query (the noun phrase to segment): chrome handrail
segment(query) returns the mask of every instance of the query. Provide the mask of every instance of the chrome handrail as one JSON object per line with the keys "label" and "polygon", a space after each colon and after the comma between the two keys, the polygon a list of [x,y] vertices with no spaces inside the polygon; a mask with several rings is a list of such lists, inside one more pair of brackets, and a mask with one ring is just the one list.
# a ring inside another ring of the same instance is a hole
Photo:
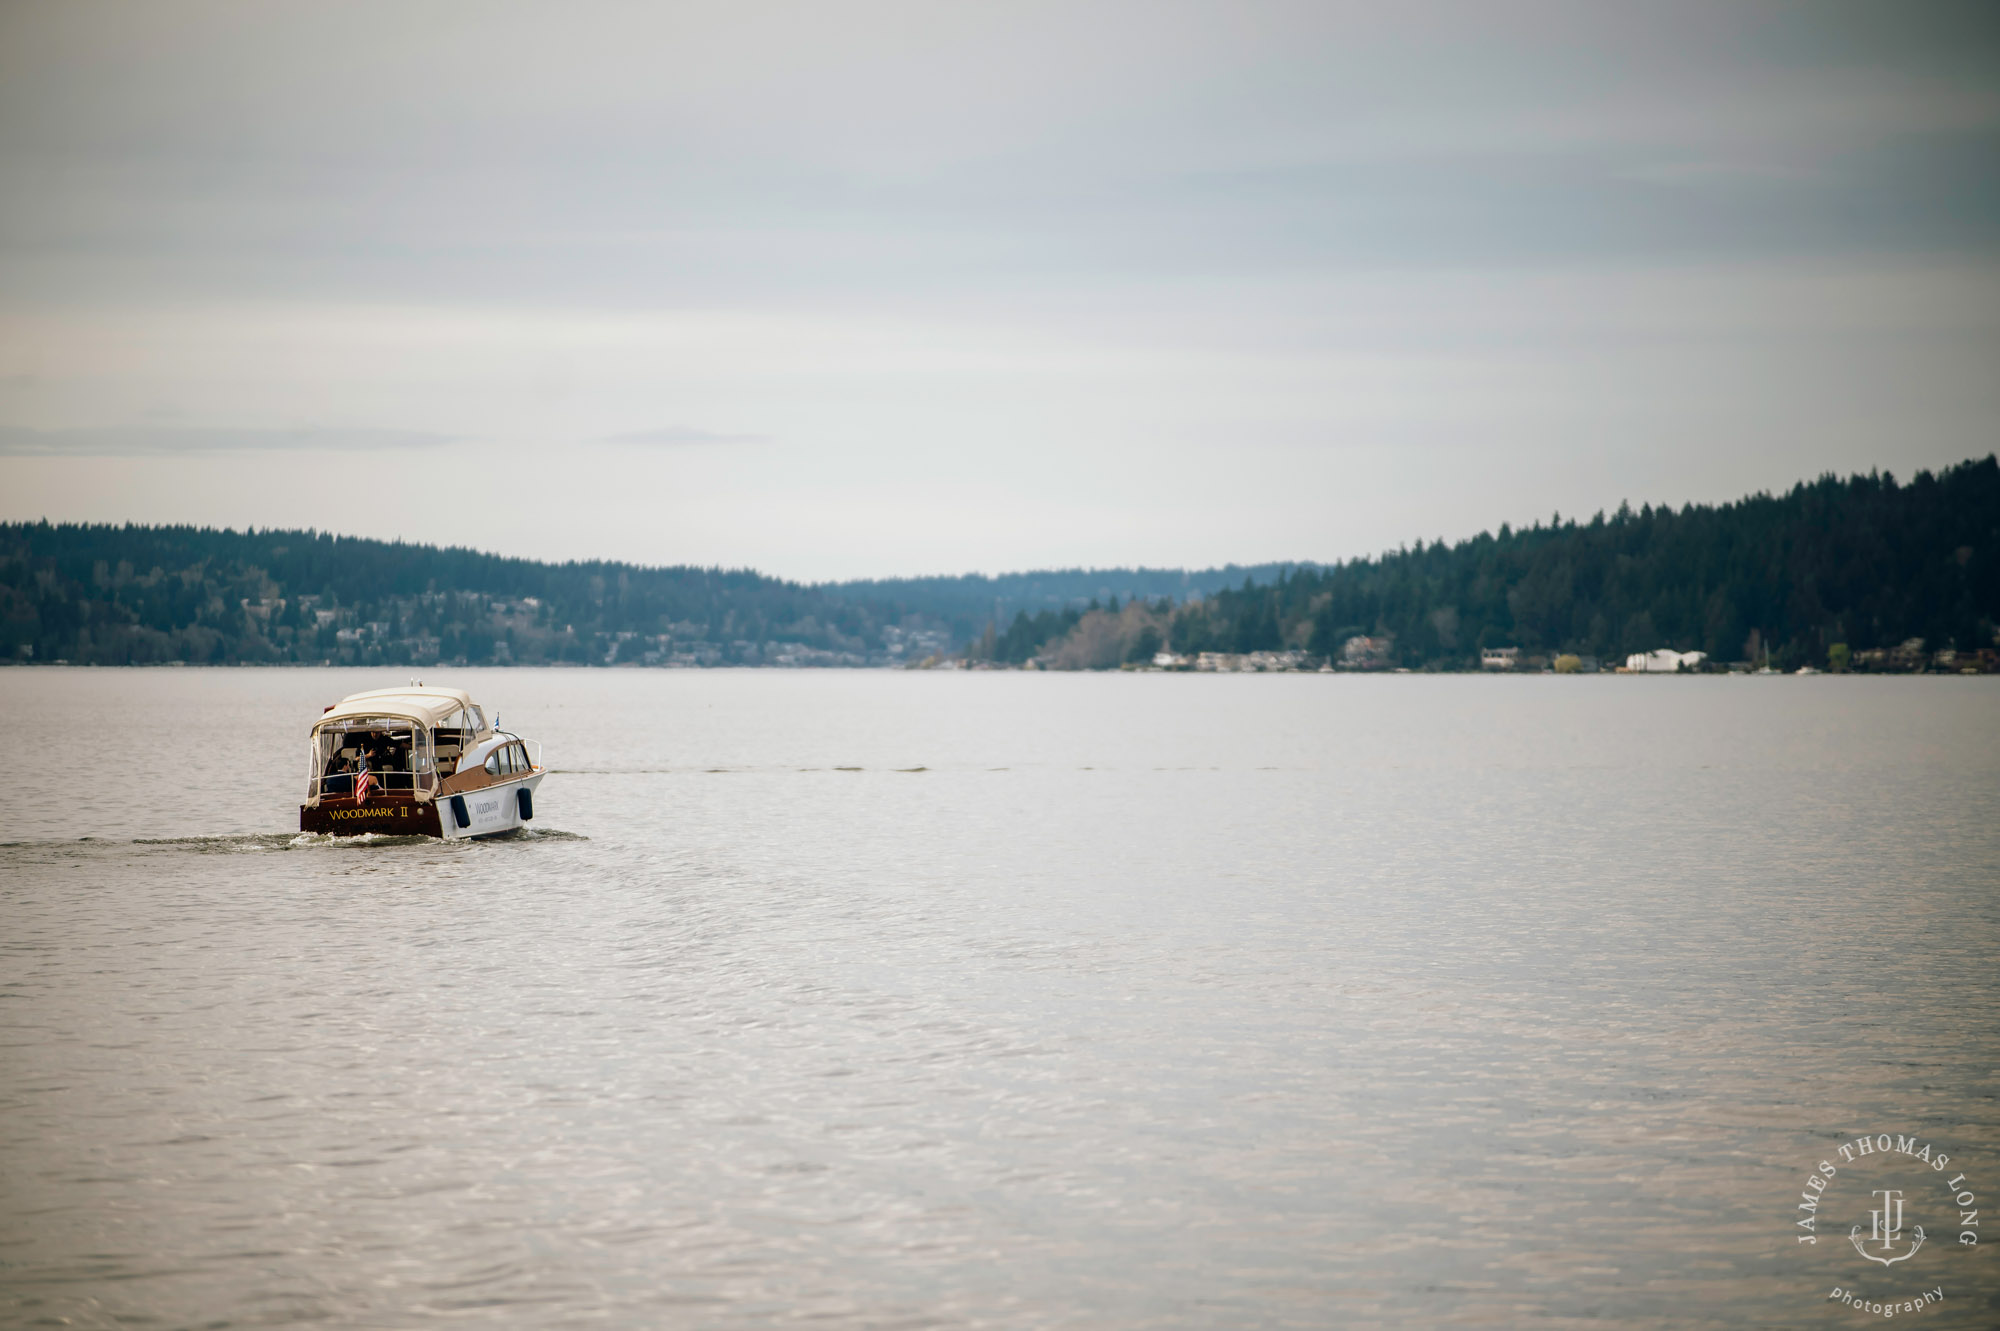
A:
{"label": "chrome handrail", "polygon": [[[435,769],[425,772],[413,772],[405,770],[378,770],[370,769],[371,783],[378,791],[391,794],[407,793],[419,796],[436,794],[440,781]],[[308,799],[352,797],[356,772],[328,772],[313,777],[309,784]]]}
{"label": "chrome handrail", "polygon": [[543,746],[541,741],[524,739],[516,733],[502,730],[495,730],[497,734],[522,745],[529,758],[532,768],[539,770],[543,768],[542,758]]}

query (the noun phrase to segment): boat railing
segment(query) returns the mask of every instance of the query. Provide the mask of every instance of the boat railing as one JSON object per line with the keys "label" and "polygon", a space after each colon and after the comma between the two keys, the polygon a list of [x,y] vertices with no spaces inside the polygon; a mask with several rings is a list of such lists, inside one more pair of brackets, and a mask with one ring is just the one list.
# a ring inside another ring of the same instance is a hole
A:
{"label": "boat railing", "polygon": [[538,770],[543,768],[543,746],[541,741],[525,739],[514,732],[499,731],[495,733],[522,745],[527,754],[532,767]]}
{"label": "boat railing", "polygon": [[[372,794],[425,796],[436,794],[441,780],[435,770],[416,772],[404,770],[371,770],[369,774]],[[313,778],[308,794],[308,799],[353,798],[358,772],[325,772]]]}

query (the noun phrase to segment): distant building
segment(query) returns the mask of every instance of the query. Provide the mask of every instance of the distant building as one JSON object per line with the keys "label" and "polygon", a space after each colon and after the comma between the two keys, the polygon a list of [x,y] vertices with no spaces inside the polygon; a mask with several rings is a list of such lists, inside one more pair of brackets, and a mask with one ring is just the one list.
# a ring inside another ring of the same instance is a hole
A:
{"label": "distant building", "polygon": [[1482,669],[1503,670],[1513,670],[1518,666],[1520,649],[1516,646],[1482,648],[1481,657]]}
{"label": "distant building", "polygon": [[1393,638],[1389,636],[1374,637],[1357,635],[1349,638],[1343,644],[1340,655],[1340,667],[1347,669],[1382,669],[1389,665],[1393,648]]}
{"label": "distant building", "polygon": [[1665,648],[1646,653],[1632,654],[1626,658],[1624,671],[1631,673],[1675,673],[1684,668],[1691,671],[1697,670],[1706,659],[1706,653],[1700,651],[1678,652]]}
{"label": "distant building", "polygon": [[[1282,652],[1259,651],[1245,654],[1210,652],[1202,652],[1194,659],[1194,669],[1205,672],[1236,673],[1288,672],[1302,669],[1309,658],[1305,652],[1296,649]],[[1178,659],[1185,664],[1185,657]]]}

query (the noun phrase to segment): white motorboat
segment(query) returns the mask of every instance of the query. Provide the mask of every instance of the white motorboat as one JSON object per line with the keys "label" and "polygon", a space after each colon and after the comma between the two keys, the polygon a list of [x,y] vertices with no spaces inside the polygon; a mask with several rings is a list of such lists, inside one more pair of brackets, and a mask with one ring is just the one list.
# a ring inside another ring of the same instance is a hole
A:
{"label": "white motorboat", "polygon": [[373,833],[432,836],[452,840],[503,833],[520,827],[534,817],[533,795],[544,775],[539,744],[499,729],[496,721],[463,690],[416,685],[354,694],[327,708],[311,727],[309,784],[300,812],[300,831],[340,836]]}

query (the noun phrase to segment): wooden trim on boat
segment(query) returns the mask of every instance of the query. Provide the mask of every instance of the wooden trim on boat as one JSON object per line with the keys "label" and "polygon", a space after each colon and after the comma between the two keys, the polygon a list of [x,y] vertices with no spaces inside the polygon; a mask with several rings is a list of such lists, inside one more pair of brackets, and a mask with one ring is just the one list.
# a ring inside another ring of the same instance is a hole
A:
{"label": "wooden trim on boat", "polygon": [[300,831],[308,833],[347,836],[371,833],[439,837],[443,835],[437,801],[417,804],[407,800],[368,803],[358,807],[348,802],[324,801],[317,806],[300,806]]}

